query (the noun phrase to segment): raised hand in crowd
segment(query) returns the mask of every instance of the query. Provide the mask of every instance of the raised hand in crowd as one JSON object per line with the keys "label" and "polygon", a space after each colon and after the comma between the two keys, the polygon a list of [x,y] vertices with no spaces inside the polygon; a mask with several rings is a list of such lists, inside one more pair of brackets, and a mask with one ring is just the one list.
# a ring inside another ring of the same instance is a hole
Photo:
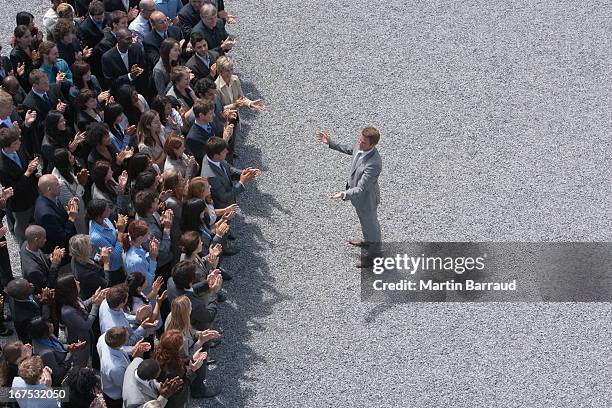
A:
{"label": "raised hand in crowd", "polygon": [[100,93],[97,97],[98,102],[101,103],[105,103],[107,104],[111,102],[109,100],[111,97],[110,91],[107,90]]}
{"label": "raised hand in crowd", "polygon": [[153,281],[152,288],[150,293],[146,295],[147,300],[150,301],[157,296],[157,295],[159,291],[163,285],[164,281],[163,282],[163,277],[159,276]]}
{"label": "raised hand in crowd", "polygon": [[126,170],[124,170],[119,177],[118,182],[118,188],[117,186],[118,191],[123,192],[124,192],[127,185],[128,177],[129,179],[128,174]]}
{"label": "raised hand in crowd", "polygon": [[231,124],[227,124],[224,128],[223,135],[223,139],[229,142],[230,139],[232,138],[234,129],[234,125],[230,123]]}
{"label": "raised hand in crowd", "polygon": [[58,74],[56,76],[56,81],[58,84],[63,82],[66,81],[66,74],[62,72],[58,72]]}
{"label": "raised hand in crowd", "polygon": [[194,372],[201,368],[207,358],[208,354],[207,352],[201,350],[197,350],[192,357],[189,362],[189,369],[193,372]]}
{"label": "raised hand in crowd", "polygon": [[88,170],[84,168],[85,169],[81,169],[77,175],[77,179],[78,183],[84,186],[85,185],[86,185],[90,175]]}
{"label": "raised hand in crowd", "polygon": [[36,121],[37,117],[37,112],[34,110],[27,110],[25,116],[24,121],[24,125],[27,127],[29,127]]}
{"label": "raised hand in crowd", "polygon": [[159,242],[156,238],[152,238],[150,242],[150,247],[149,256],[152,260],[156,260],[159,252]]}
{"label": "raised hand in crowd", "polygon": [[99,286],[98,288],[94,294],[91,298],[92,303],[99,306],[104,300],[110,288],[107,288],[103,289]]}
{"label": "raised hand in crowd", "polygon": [[258,169],[248,167],[244,169],[243,169],[240,175],[240,182],[244,184],[252,180],[260,175],[261,175],[261,171]]}
{"label": "raised hand in crowd", "polygon": [[25,172],[25,176],[28,177],[33,174],[37,172],[38,169],[39,159],[40,158],[36,157],[34,159],[29,162]]}
{"label": "raised hand in crowd", "polygon": [[126,148],[118,153],[116,159],[117,165],[121,166],[126,159],[128,159],[133,156],[134,152],[133,148]]}
{"label": "raised hand in crowd", "polygon": [[67,104],[59,100],[56,106],[56,110],[62,113],[66,113],[65,112],[67,105]]}
{"label": "raised hand in crowd", "polygon": [[234,46],[235,45],[235,41],[233,38],[229,37],[228,37],[221,43],[220,48],[225,51],[231,50]]}
{"label": "raised hand in crowd", "polygon": [[160,304],[164,302],[168,297],[168,295],[167,290],[165,290],[160,294],[162,295],[157,296],[157,303]]}
{"label": "raised hand in crowd", "polygon": [[229,224],[227,222],[223,222],[217,226],[215,232],[216,234],[220,236],[224,236],[229,232],[230,228]]}
{"label": "raised hand in crowd", "polygon": [[65,255],[65,249],[56,246],[50,256],[49,259],[52,265],[57,266],[61,265],[61,261]]}
{"label": "raised hand in crowd", "polygon": [[148,318],[151,312],[151,305],[144,305],[140,307],[136,310],[136,312],[135,317],[136,321],[141,322]]}
{"label": "raised hand in crowd", "polygon": [[76,342],[70,344],[66,347],[68,352],[72,353],[86,346],[87,344],[87,342],[83,340],[80,340]]}
{"label": "raised hand in crowd", "polygon": [[172,227],[174,215],[172,209],[166,209],[162,214],[160,219],[161,223],[162,226],[165,231],[169,232]]}
{"label": "raised hand in crowd", "polygon": [[38,295],[36,296],[38,300],[41,304],[50,304],[53,302],[54,298],[54,289],[51,289],[47,287],[44,287]]}
{"label": "raised hand in crowd", "polygon": [[315,138],[321,142],[325,144],[329,145],[331,139],[330,135],[326,132],[321,131],[317,131],[315,134]]}
{"label": "raised hand in crowd", "polygon": [[127,14],[128,20],[128,21],[132,21],[133,20],[138,16],[139,12],[137,6],[133,6],[135,7],[130,8]]}
{"label": "raised hand in crowd", "polygon": [[213,340],[217,339],[220,337],[220,333],[216,330],[208,329],[209,330],[204,330],[199,332],[198,335],[198,339],[199,341],[204,343]]}
{"label": "raised hand in crowd", "polygon": [[160,395],[166,398],[170,397],[182,388],[183,384],[183,380],[178,376],[171,379],[166,380],[160,384]]}
{"label": "raised hand in crowd", "polygon": [[141,75],[144,71],[144,69],[140,67],[136,64],[133,64],[130,69],[130,74],[135,78]]}
{"label": "raised hand in crowd", "polygon": [[66,206],[66,210],[68,214],[68,219],[73,222],[76,220],[78,214],[79,206],[79,198],[77,197],[73,197],[68,201],[68,205]]}
{"label": "raised hand in crowd", "polygon": [[52,386],[52,370],[49,366],[45,366],[42,372],[38,382],[39,384],[43,385],[48,388]]}
{"label": "raised hand in crowd", "polygon": [[128,217],[127,215],[119,214],[118,217],[116,224],[116,227],[119,232],[124,232],[127,226],[128,222]]}
{"label": "raised hand in crowd", "polygon": [[100,264],[101,262],[106,270],[110,263],[110,257],[113,251],[112,247],[102,247],[100,250]]}
{"label": "raised hand in crowd", "polygon": [[133,347],[131,353],[132,358],[134,358],[138,357],[142,358],[145,352],[147,352],[151,350],[151,345],[149,342],[145,342],[144,339],[140,339]]}
{"label": "raised hand in crowd", "polygon": [[68,148],[73,154],[75,150],[76,150],[79,144],[80,143],[85,140],[85,137],[86,133],[84,132],[80,132],[75,135],[75,136],[71,142],[69,143]]}
{"label": "raised hand in crowd", "polygon": [[18,63],[17,68],[17,73],[16,71],[17,76],[22,77],[24,76],[25,72],[25,64],[23,61],[22,63]]}

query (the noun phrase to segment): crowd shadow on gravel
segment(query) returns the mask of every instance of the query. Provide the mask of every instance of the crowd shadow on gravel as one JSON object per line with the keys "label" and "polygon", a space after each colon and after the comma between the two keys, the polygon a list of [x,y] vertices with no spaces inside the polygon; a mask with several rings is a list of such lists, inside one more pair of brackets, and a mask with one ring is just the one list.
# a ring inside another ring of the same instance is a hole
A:
{"label": "crowd shadow on gravel", "polygon": [[[236,247],[240,248],[240,253],[232,257],[223,259],[222,264],[233,276],[233,280],[223,284],[228,293],[228,304],[222,305],[220,326],[223,330],[223,342],[218,349],[211,351],[211,357],[220,360],[218,368],[212,370],[209,376],[211,383],[221,388],[222,393],[212,400],[198,400],[198,406],[215,407],[247,407],[258,392],[254,384],[262,379],[250,377],[248,373],[253,365],[267,364],[259,352],[248,345],[254,333],[266,331],[266,327],[260,323],[261,319],[273,313],[275,305],[290,298],[276,290],[273,285],[274,277],[264,254],[273,248],[273,244],[264,235],[255,217],[271,218],[273,209],[288,213],[272,195],[258,191],[256,181],[248,183],[246,191],[237,199],[244,217],[235,222]],[[241,168],[249,166],[265,170],[262,150],[249,143],[251,126],[255,113],[241,111],[241,121],[237,143],[238,158],[234,161],[235,166]],[[243,89],[252,99],[258,93],[252,85],[243,81]]]}

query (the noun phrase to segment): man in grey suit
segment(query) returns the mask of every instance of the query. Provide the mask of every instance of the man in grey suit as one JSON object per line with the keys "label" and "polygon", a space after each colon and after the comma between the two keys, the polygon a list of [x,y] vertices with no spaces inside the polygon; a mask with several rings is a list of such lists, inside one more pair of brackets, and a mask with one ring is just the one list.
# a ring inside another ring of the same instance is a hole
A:
{"label": "man in grey suit", "polygon": [[349,173],[345,191],[334,194],[331,198],[337,200],[350,201],[355,208],[360,221],[364,240],[349,240],[350,245],[366,248],[367,258],[356,264],[358,268],[366,267],[370,265],[372,257],[376,256],[380,251],[381,231],[377,216],[377,208],[380,201],[380,194],[378,182],[378,178],[382,170],[382,160],[376,146],[380,139],[380,132],[375,127],[366,127],[362,131],[357,144],[353,147],[332,141],[328,133],[320,131],[316,132],[315,137],[330,148],[352,156],[352,163]]}

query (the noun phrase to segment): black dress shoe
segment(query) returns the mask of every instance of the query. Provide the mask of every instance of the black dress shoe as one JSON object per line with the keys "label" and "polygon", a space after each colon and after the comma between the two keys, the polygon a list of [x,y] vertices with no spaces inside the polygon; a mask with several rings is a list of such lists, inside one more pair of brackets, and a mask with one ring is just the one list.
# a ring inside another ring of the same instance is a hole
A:
{"label": "black dress shoe", "polygon": [[237,238],[234,236],[230,233],[229,232],[226,236],[227,239],[230,240],[234,240]]}
{"label": "black dress shoe", "polygon": [[222,303],[226,301],[227,297],[227,295],[225,291],[222,290],[218,293],[217,298],[217,302]]}
{"label": "black dress shoe", "polygon": [[3,337],[8,337],[12,335],[13,335],[14,331],[12,329],[5,327],[0,330],[0,336]]}
{"label": "black dress shoe", "polygon": [[206,398],[210,398],[214,397],[220,393],[220,390],[210,385],[206,384],[205,384],[202,389],[194,391],[191,393],[191,397],[195,399]]}
{"label": "black dress shoe", "polygon": [[224,248],[222,251],[222,255],[227,256],[233,256],[239,253],[241,251],[237,248]]}

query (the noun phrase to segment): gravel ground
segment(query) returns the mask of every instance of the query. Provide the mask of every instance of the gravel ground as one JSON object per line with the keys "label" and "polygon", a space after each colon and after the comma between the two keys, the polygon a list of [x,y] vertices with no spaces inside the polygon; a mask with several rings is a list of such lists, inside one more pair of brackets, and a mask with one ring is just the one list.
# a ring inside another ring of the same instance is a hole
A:
{"label": "gravel ground", "polygon": [[[346,246],[346,239],[359,236],[358,222],[351,205],[331,203],[327,196],[342,189],[350,159],[314,143],[314,130],[325,129],[342,142],[355,141],[362,126],[372,123],[382,131],[380,150],[385,168],[380,178],[382,202],[379,213],[385,241],[608,241],[612,240],[610,144],[611,8],[601,2],[418,2],[408,5],[398,0],[381,3],[342,0],[332,3],[289,0],[278,7],[276,1],[227,1],[227,9],[238,16],[238,24],[230,29],[238,41],[232,56],[250,98],[262,97],[270,108],[265,114],[243,116],[238,164],[261,167],[264,174],[239,200],[246,219],[237,224],[241,253],[225,263],[236,278],[226,286],[231,300],[222,307],[223,345],[212,353],[223,363],[211,373],[211,381],[224,388],[219,398],[193,406],[259,407],[478,407],[606,407],[612,400],[612,361],[609,354],[612,308],[608,303],[492,303],[377,304],[360,302],[360,273],[352,266],[359,254]],[[6,15],[0,16],[7,38],[16,6],[4,0]],[[22,4],[40,17],[44,7],[30,0]]]}

